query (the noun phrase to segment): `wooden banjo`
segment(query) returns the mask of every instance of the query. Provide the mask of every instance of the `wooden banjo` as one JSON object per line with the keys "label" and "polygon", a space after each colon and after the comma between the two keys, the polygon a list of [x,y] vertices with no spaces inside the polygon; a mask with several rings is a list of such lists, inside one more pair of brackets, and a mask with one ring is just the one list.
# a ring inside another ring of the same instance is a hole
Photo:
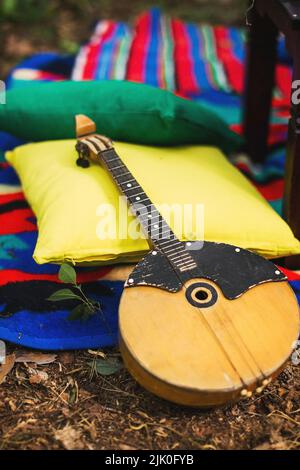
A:
{"label": "wooden banjo", "polygon": [[76,115],[78,164],[83,167],[89,166],[89,159],[104,165],[133,209],[138,201],[146,210],[135,212],[153,248],[137,265],[126,282],[119,308],[120,349],[126,366],[135,379],[148,390],[161,397],[180,404],[205,407],[219,405],[241,397],[250,397],[254,391],[258,394],[281,371],[291,354],[299,333],[299,310],[297,300],[284,275],[274,264],[249,251],[223,243],[203,242],[201,249],[197,249],[196,242],[183,242],[179,240],[153,205],[139,184],[117,154],[110,140],[97,134],[94,122],[85,116]]}

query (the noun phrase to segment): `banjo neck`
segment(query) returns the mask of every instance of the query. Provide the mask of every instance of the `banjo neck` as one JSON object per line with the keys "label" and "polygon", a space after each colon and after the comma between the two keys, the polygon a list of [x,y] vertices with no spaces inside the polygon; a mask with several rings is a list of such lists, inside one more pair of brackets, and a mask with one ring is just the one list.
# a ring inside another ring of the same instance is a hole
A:
{"label": "banjo neck", "polygon": [[[132,212],[137,217],[146,236],[150,240],[153,247],[163,253],[167,258],[173,267],[180,272],[188,271],[195,268],[196,264],[190,252],[187,248],[186,243],[179,240],[141,186],[116,152],[111,141],[106,137],[95,134],[95,123],[85,116],[76,116],[78,142],[77,147],[80,156],[78,160],[78,164],[84,166],[88,166],[87,159],[90,158],[98,163],[102,162],[114,181],[121,193],[125,195]],[[89,154],[85,151],[88,146]]]}
{"label": "banjo neck", "polygon": [[119,307],[119,327],[120,347],[126,366],[134,377],[146,388],[159,396],[180,404],[199,406],[219,405],[240,397],[250,397],[255,389],[258,394],[282,368],[292,351],[293,345],[299,334],[299,309],[297,301],[284,275],[275,265],[252,252],[224,243],[204,242],[200,250],[179,240],[133,175],[116,152],[109,138],[96,134],[95,123],[85,116],[77,116],[77,150],[79,154],[77,164],[87,168],[90,159],[104,165],[119,189],[126,197],[130,207],[139,220],[142,228],[154,247],[134,268],[125,284]]}

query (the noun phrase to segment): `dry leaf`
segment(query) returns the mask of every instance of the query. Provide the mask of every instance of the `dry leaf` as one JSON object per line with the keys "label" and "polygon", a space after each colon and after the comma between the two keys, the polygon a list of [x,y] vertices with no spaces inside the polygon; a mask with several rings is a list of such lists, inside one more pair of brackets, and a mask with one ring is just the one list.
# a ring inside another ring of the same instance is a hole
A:
{"label": "dry leaf", "polygon": [[49,364],[55,361],[57,356],[56,354],[45,354],[37,352],[20,352],[17,356],[15,362],[18,363],[35,363],[38,365],[42,365]]}
{"label": "dry leaf", "polygon": [[101,357],[105,359],[106,358],[106,354],[105,353],[101,351],[97,351],[89,349],[88,348],[88,352],[89,354]]}
{"label": "dry leaf", "polygon": [[83,448],[83,444],[81,440],[81,432],[68,425],[66,425],[63,429],[59,430],[56,431],[54,435],[56,439],[60,441],[63,445],[65,449],[70,450],[82,449]]}
{"label": "dry leaf", "polygon": [[5,363],[2,364],[0,368],[0,385],[3,383],[6,377],[13,368],[15,363],[15,354],[11,354],[11,355],[6,356]]}
{"label": "dry leaf", "polygon": [[8,403],[10,408],[13,413],[16,411],[17,407],[14,401],[12,400],[11,399]]}
{"label": "dry leaf", "polygon": [[270,450],[270,444],[269,442],[265,442],[255,447],[254,450]]}
{"label": "dry leaf", "polygon": [[36,402],[35,400],[25,399],[23,399],[22,402],[22,404],[27,404],[31,406],[34,406]]}
{"label": "dry leaf", "polygon": [[281,440],[280,442],[272,443],[266,442],[254,448],[254,450],[287,450],[288,448],[287,444],[283,441]]}
{"label": "dry leaf", "polygon": [[129,425],[131,429],[136,430],[140,430],[144,428],[148,429],[147,428],[147,424],[145,423],[141,423],[143,424],[137,425],[136,426],[129,424],[131,425]]}
{"label": "dry leaf", "polygon": [[282,440],[278,442],[277,442],[273,444],[272,443],[271,449],[274,450],[288,450],[288,446],[287,443]]}
{"label": "dry leaf", "polygon": [[120,444],[119,447],[120,450],[138,450],[134,447],[130,446],[126,444]]}
{"label": "dry leaf", "polygon": [[165,438],[168,437],[168,433],[163,429],[165,428],[159,427],[155,430],[155,432],[157,435],[157,436]]}

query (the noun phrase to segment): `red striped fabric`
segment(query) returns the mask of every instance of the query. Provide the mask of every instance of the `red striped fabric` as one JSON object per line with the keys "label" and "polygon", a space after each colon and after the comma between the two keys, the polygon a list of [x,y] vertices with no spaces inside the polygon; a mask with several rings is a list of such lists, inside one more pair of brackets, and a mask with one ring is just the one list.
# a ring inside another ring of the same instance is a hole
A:
{"label": "red striped fabric", "polygon": [[274,98],[273,106],[285,106],[289,111],[290,102],[290,98],[292,78],[292,73],[291,68],[285,65],[278,64],[276,68],[276,84],[281,94],[281,98]]}
{"label": "red striped fabric", "polygon": [[109,40],[109,39],[113,34],[117,25],[112,21],[107,21],[106,23],[102,23],[102,28],[104,28],[103,33],[100,35],[99,40],[92,43],[88,46],[88,50],[86,54],[86,62],[84,70],[82,80],[89,80],[93,79],[95,72],[97,68],[97,64],[99,59],[104,42]]}
{"label": "red striped fabric", "polygon": [[11,202],[14,201],[21,200],[25,200],[24,193],[22,192],[18,192],[16,193],[0,194],[0,205],[6,204]]}
{"label": "red striped fabric", "polygon": [[289,281],[300,281],[300,274],[297,272],[286,269],[279,266],[278,266],[283,273],[287,276]]}
{"label": "red striped fabric", "polygon": [[136,24],[135,36],[132,43],[128,61],[127,68],[126,79],[130,81],[139,82],[145,82],[146,61],[147,53],[149,47],[150,37],[150,16],[147,12],[138,18]]}
{"label": "red striped fabric", "polygon": [[279,180],[272,181],[268,183],[260,184],[253,181],[252,182],[256,187],[261,194],[269,201],[272,201],[277,200],[282,198],[284,189],[284,180],[282,179],[277,179]]}
{"label": "red striped fabric", "polygon": [[193,64],[193,60],[189,45],[189,39],[185,28],[185,24],[179,20],[172,20],[171,24],[174,41],[174,51],[175,69],[177,90],[184,90],[185,94],[199,94],[199,87],[195,79],[194,75]]}
{"label": "red striped fabric", "polygon": [[217,54],[219,59],[223,64],[228,77],[228,79],[233,89],[236,93],[241,94],[243,90],[244,86],[244,68],[240,61],[233,55],[233,49],[229,35],[229,29],[225,27],[221,26],[216,26],[214,29],[215,39]]}
{"label": "red striped fabric", "polygon": [[[35,280],[40,280],[51,281],[60,283],[60,281],[57,274],[27,273],[23,271],[11,269],[12,270],[0,270],[0,286],[5,285],[11,282],[21,282]],[[115,268],[112,266],[106,266],[87,272],[77,272],[77,283],[93,282],[102,278],[106,276],[106,275]]]}
{"label": "red striped fabric", "polygon": [[[270,125],[270,130],[268,139],[268,143],[270,146],[276,144],[277,144],[286,140],[287,126],[285,123],[272,123],[271,127]],[[230,126],[231,130],[241,135],[243,134],[243,128],[242,124],[234,124]]]}
{"label": "red striped fabric", "polygon": [[22,232],[33,231],[37,230],[36,225],[32,222],[27,219],[32,218],[35,216],[29,207],[28,209],[16,209],[0,215],[0,235],[15,234]]}

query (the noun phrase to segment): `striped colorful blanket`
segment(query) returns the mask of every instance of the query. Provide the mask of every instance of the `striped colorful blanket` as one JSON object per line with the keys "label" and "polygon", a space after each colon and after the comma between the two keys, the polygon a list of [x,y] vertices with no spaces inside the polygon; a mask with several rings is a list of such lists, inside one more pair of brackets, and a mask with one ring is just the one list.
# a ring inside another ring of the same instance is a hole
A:
{"label": "striped colorful blanket", "polygon": [[[162,14],[159,9],[154,8],[138,17],[133,26],[109,20],[103,20],[98,22],[90,40],[82,47],[76,57],[66,57],[51,53],[35,56],[19,65],[9,77],[8,86],[21,86],[34,80],[42,81],[71,79],[76,80],[126,79],[165,88],[181,96],[205,103],[221,115],[235,131],[241,132],[241,95],[243,90],[245,67],[245,53],[246,31],[242,28],[230,28],[222,26],[197,25],[170,18]],[[277,66],[276,77],[276,89],[274,93],[270,145],[286,139],[286,126],[289,113],[289,102],[291,75],[289,60],[285,52],[283,38],[278,49],[280,61]]]}
{"label": "striped colorful blanket", "polygon": [[[243,90],[246,31],[241,28],[228,28],[221,26],[197,25],[170,18],[162,14],[159,9],[154,8],[149,12],[143,13],[132,28],[123,24],[105,20],[99,22],[89,42],[83,46],[76,59],[72,75],[73,80],[118,79],[124,79],[140,82],[174,91],[186,97],[196,97],[212,90],[241,94]],[[290,67],[282,62],[277,67],[277,89],[275,105],[289,105],[290,79]],[[282,57],[282,44],[278,47]]]}
{"label": "striped colorful blanket", "polygon": [[[72,79],[125,79],[138,81],[165,88],[190,99],[199,100],[220,113],[237,132],[241,132],[241,95],[243,87],[245,44],[245,31],[240,29],[189,24],[163,16],[159,10],[155,9],[140,16],[133,27],[107,20],[98,23],[89,42],[83,46],[76,57],[64,56],[52,53],[39,55],[29,58],[13,70],[8,79],[8,87],[24,86],[35,80],[42,81]],[[3,158],[4,151],[20,144],[14,137],[0,133],[0,338],[19,344],[44,349],[64,349],[98,347],[115,344],[117,339],[117,311],[123,283],[130,270],[130,266],[94,268],[81,268],[77,270],[78,279],[88,295],[101,303],[104,317],[99,313],[86,322],[68,320],[69,311],[67,305],[60,303],[52,303],[46,300],[59,286],[58,267],[54,265],[38,265],[31,259],[37,236],[36,220],[23,195],[18,178]],[[279,145],[286,139],[290,77],[289,61],[280,42],[280,62],[277,68],[277,86],[274,94],[272,124],[270,142],[278,146],[270,153],[264,165],[253,165],[244,154],[236,157],[234,162],[253,182],[275,209],[280,213],[283,188],[284,147]],[[300,302],[300,275],[286,270],[290,282]]]}
{"label": "striped colorful blanket", "polygon": [[[47,80],[62,80],[70,77],[75,80],[120,79],[136,81],[168,89],[184,96],[194,98],[206,92],[217,91],[231,92],[239,94],[243,92],[246,33],[244,28],[202,25],[193,24],[170,18],[162,14],[159,9],[154,8],[138,17],[133,26],[109,20],[102,20],[98,22],[90,39],[80,50],[76,57],[61,56],[54,53],[48,53],[28,59],[13,70],[10,76],[10,86],[16,86],[18,81]],[[289,106],[289,99],[291,75],[288,56],[286,55],[283,37],[279,42],[278,48],[279,60],[276,77],[277,88],[274,100],[274,106]]]}

